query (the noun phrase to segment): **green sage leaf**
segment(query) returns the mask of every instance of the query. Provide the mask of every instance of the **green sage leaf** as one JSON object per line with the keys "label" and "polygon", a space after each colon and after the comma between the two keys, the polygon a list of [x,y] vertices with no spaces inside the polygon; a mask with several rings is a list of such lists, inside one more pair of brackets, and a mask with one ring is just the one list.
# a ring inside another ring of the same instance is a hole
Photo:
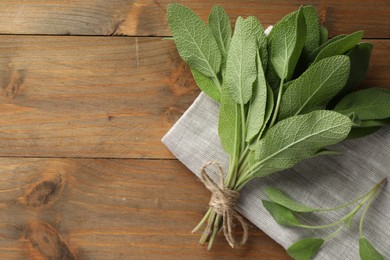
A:
{"label": "green sage leaf", "polygon": [[325,149],[321,149],[315,153],[313,157],[316,156],[331,155],[341,155],[342,153],[343,152],[333,150]]}
{"label": "green sage leaf", "polygon": [[372,127],[356,128],[352,128],[350,133],[349,134],[347,138],[350,139],[354,139],[363,137],[371,134],[377,131],[382,127],[378,126],[374,126]]}
{"label": "green sage leaf", "polygon": [[320,45],[324,44],[328,39],[328,32],[326,28],[326,27],[321,25],[319,28],[320,32]]}
{"label": "green sage leaf", "polygon": [[294,200],[282,191],[278,189],[270,187],[266,189],[265,188],[265,192],[267,196],[268,196],[270,200],[291,210],[297,212],[312,212],[320,210],[320,209],[313,208],[305,205]]}
{"label": "green sage leaf", "polygon": [[260,131],[260,138],[261,138],[263,133],[265,130],[267,126],[267,124],[271,118],[273,110],[274,110],[274,99],[273,92],[271,88],[272,87],[267,86],[267,102],[265,116],[264,123],[262,128]]}
{"label": "green sage leaf", "polygon": [[231,41],[232,31],[230,20],[229,16],[227,14],[222,7],[218,6],[214,6],[211,12],[208,20],[209,22],[209,26],[214,37],[218,45],[221,55],[226,58],[230,44]]}
{"label": "green sage leaf", "polygon": [[[261,139],[264,133],[267,128],[267,124],[271,118],[273,110],[274,110],[274,98],[272,89],[267,84],[267,95],[266,108],[263,125],[260,130],[256,138],[257,141]],[[251,152],[250,159],[251,166],[254,162],[255,157],[254,154],[254,150],[255,152],[257,142],[253,140],[250,144],[249,148]]]}
{"label": "green sage leaf", "polygon": [[267,66],[266,75],[266,79],[267,81],[274,93],[277,93],[278,90],[280,85],[280,79],[273,66],[271,62],[268,62]]}
{"label": "green sage leaf", "polygon": [[384,258],[373,246],[366,238],[363,237],[359,239],[359,251],[361,260],[384,260]]}
{"label": "green sage leaf", "polygon": [[234,33],[232,39],[227,58],[225,82],[227,91],[236,102],[240,104],[246,104],[250,99],[252,95],[252,86],[257,77],[256,62],[256,53],[257,49],[255,36],[252,32],[252,21],[247,19],[245,21],[241,16],[237,20]]}
{"label": "green sage leaf", "polygon": [[348,80],[346,84],[342,90],[336,95],[330,103],[331,103],[330,107],[332,107],[346,95],[350,93],[355,90],[358,85],[363,82],[367,72],[373,46],[371,43],[359,43],[349,51],[346,55],[350,58],[351,66]]}
{"label": "green sage leaf", "polygon": [[287,249],[287,251],[288,255],[292,257],[296,260],[309,260],[313,258],[318,252],[324,243],[325,241],[324,239],[316,238],[306,238],[296,242]]}
{"label": "green sage leaf", "polygon": [[334,110],[342,114],[347,115],[354,113],[358,116],[360,120],[374,120],[385,119],[390,117],[390,90],[378,88],[370,88],[354,92],[344,97],[336,106]]}
{"label": "green sage leaf", "polygon": [[376,120],[360,120],[358,124],[354,126],[353,127],[347,138],[350,139],[360,138],[371,134],[379,130],[382,126],[389,125],[390,123],[390,118],[386,118],[388,119]]}
{"label": "green sage leaf", "polygon": [[221,91],[221,102],[219,114],[218,131],[221,143],[223,148],[228,154],[233,156],[237,153],[238,149],[241,139],[241,121],[240,108],[238,104],[225,92],[227,91]]}
{"label": "green sage leaf", "polygon": [[[346,37],[348,35],[343,34],[342,35],[338,35],[324,42],[317,48],[311,53],[308,60],[312,62],[313,62],[319,53],[325,48],[332,43],[337,41]],[[327,28],[323,27],[324,28],[326,29]]]}
{"label": "green sage leaf", "polygon": [[354,112],[353,112],[348,115],[352,122],[352,128],[347,138],[350,139],[359,138],[373,133],[380,129],[383,126],[390,124],[390,118],[375,120],[361,120],[358,115]]}
{"label": "green sage leaf", "polygon": [[306,27],[302,7],[298,11],[291,13],[278,22],[273,28],[269,36],[269,40],[270,60],[278,76],[283,80],[290,80],[293,74],[296,65],[298,61],[306,40]]}
{"label": "green sage leaf", "polygon": [[283,95],[280,107],[279,119],[283,119],[290,116],[310,112],[315,110],[324,109],[328,103],[344,86],[348,79],[350,65],[349,58],[343,55],[339,55],[327,58],[326,58],[311,66],[297,79],[290,84]]}
{"label": "green sage leaf", "polygon": [[363,31],[358,31],[354,33],[353,33],[335,41],[329,44],[321,50],[317,56],[316,57],[313,63],[315,63],[325,58],[330,57],[336,55],[341,55],[352,49],[362,38],[363,36]]}
{"label": "green sage leaf", "polygon": [[211,78],[215,78],[220,69],[221,59],[221,55],[216,41],[209,27],[190,9],[184,6],[177,4],[168,4],[168,22],[175,41],[178,52],[184,61],[193,69]]}
{"label": "green sage leaf", "polygon": [[197,85],[200,89],[213,99],[218,102],[220,101],[220,91],[212,79],[195,70],[191,70],[192,74]]}
{"label": "green sage leaf", "polygon": [[298,226],[302,224],[299,221],[294,215],[291,210],[283,206],[273,202],[265,200],[262,200],[262,202],[267,211],[269,212],[278,224],[285,226]]}
{"label": "green sage leaf", "polygon": [[385,118],[387,119],[377,120],[363,120],[360,122],[359,127],[367,127],[384,126],[390,124],[390,118]]}
{"label": "green sage leaf", "polygon": [[250,25],[251,25],[253,34],[254,34],[257,41],[257,45],[259,50],[262,63],[263,70],[265,71],[267,67],[268,60],[267,39],[266,35],[265,35],[263,26],[261,24],[257,18],[253,16],[250,16],[246,18],[246,19]]}
{"label": "green sage leaf", "polygon": [[352,127],[355,127],[360,126],[361,122],[360,117],[359,119],[358,115],[354,112],[351,113],[347,116],[351,119],[352,125]]}
{"label": "green sage leaf", "polygon": [[304,56],[309,56],[315,49],[319,47],[320,43],[320,30],[318,18],[316,10],[313,6],[306,6],[304,7],[303,8],[303,12],[305,20],[307,34],[306,35],[306,40],[302,52]]}
{"label": "green sage leaf", "polygon": [[303,12],[305,20],[306,28],[306,38],[304,46],[298,62],[294,71],[293,78],[299,77],[307,68],[310,64],[308,59],[311,53],[319,47],[320,41],[320,34],[319,23],[316,10],[313,6],[303,6]]}
{"label": "green sage leaf", "polygon": [[351,64],[351,72],[346,85],[343,91],[344,95],[353,91],[355,87],[362,83],[366,75],[368,68],[372,50],[373,46],[371,43],[359,43],[346,54],[350,58]]}
{"label": "green sage leaf", "polygon": [[319,110],[302,115],[294,116],[281,121],[271,128],[260,141],[256,144],[256,163],[258,166],[253,174],[258,177],[265,176],[277,171],[289,168],[293,166],[303,159],[313,156],[318,151],[322,148],[329,145],[335,144],[346,138],[351,128],[351,121],[348,117],[332,111]]}
{"label": "green sage leaf", "polygon": [[253,92],[248,110],[247,121],[247,129],[246,142],[250,142],[260,131],[263,126],[265,117],[267,101],[267,86],[260,56],[259,52],[258,50],[256,55],[257,59],[258,76],[253,88]]}

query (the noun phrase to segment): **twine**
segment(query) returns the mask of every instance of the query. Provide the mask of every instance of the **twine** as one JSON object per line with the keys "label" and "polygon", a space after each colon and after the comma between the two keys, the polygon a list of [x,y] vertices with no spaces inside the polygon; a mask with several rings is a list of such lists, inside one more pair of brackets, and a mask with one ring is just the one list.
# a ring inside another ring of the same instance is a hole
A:
{"label": "twine", "polygon": [[[244,245],[248,238],[248,228],[247,224],[243,218],[235,209],[239,196],[239,192],[229,189],[224,186],[224,182],[225,178],[221,165],[217,162],[213,161],[209,161],[202,166],[200,170],[201,176],[201,180],[207,189],[212,193],[209,205],[218,215],[222,216],[223,222],[223,229],[224,235],[227,241],[232,248],[235,248],[240,245]],[[240,224],[243,230],[243,234],[240,242],[237,241],[233,235],[232,228],[234,219],[236,219]],[[210,178],[206,172],[206,169],[213,164],[217,167],[219,176],[219,183],[214,182],[214,180]]]}

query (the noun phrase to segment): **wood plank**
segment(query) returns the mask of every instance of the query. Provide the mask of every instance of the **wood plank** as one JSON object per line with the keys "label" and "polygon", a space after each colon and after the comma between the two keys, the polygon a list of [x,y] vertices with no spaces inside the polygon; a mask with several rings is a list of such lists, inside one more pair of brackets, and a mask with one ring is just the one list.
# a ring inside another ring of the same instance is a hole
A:
{"label": "wood plank", "polygon": [[[191,76],[188,68],[179,58],[172,41],[164,41],[159,38],[85,37],[74,37],[0,36],[0,128],[0,156],[63,157],[140,158],[173,158],[169,151],[161,144],[160,139],[190,105],[199,92]],[[375,46],[370,71],[364,86],[390,87],[390,59],[387,54],[390,48],[390,41],[378,40],[372,41]]]}
{"label": "wood plank", "polygon": [[[0,4],[0,33],[13,34],[61,34],[84,35],[110,35],[114,34],[125,35],[150,36],[154,35],[159,36],[170,34],[166,21],[166,7],[171,0],[79,0],[72,1],[36,0],[27,1],[22,0],[3,0]],[[232,1],[220,0],[212,1],[202,0],[196,1],[180,0],[174,1],[187,5],[196,11],[202,18],[206,20],[212,5],[222,5],[232,17],[233,24],[238,15],[244,16],[253,15],[257,16],[265,26],[276,23],[281,17],[303,5],[311,4],[316,7],[321,17],[322,22],[326,23],[332,35],[360,30],[366,30],[365,38],[390,38],[390,4],[388,0],[365,0],[353,1],[311,0],[299,1],[279,0],[275,1],[261,0],[246,0]]]}
{"label": "wood plank", "polygon": [[62,37],[24,37],[16,36],[10,37],[2,36],[0,46],[0,69],[2,93],[0,100],[0,156],[100,157],[141,158],[155,158],[172,157],[160,142],[161,138],[191,103],[199,92],[194,84],[187,67],[182,63],[171,42],[150,38]]}
{"label": "wood plank", "polygon": [[390,1],[386,0],[353,0],[355,1],[347,0],[328,0],[327,9],[326,25],[330,32],[330,36],[346,33],[351,33],[355,31],[362,30],[366,31],[364,37],[369,38],[379,38],[386,39],[390,38]]}
{"label": "wood plank", "polygon": [[221,234],[217,239],[214,250],[210,252],[198,245],[199,233],[191,234],[190,230],[195,226],[205,212],[210,194],[189,170],[175,160],[89,159],[20,159],[0,158],[0,259],[152,259],[156,256],[160,259],[213,259],[218,256],[224,259],[240,258],[251,259],[289,259],[282,247],[277,244],[256,228],[250,227],[250,242],[243,248],[235,250],[231,249]]}
{"label": "wood plank", "polygon": [[369,67],[365,80],[361,86],[362,88],[375,87],[387,88],[390,89],[390,77],[389,73],[390,65],[390,59],[386,57],[386,53],[389,53],[390,49],[390,40],[372,40],[370,41],[366,41],[372,43],[374,47],[373,48],[372,54],[370,62]]}

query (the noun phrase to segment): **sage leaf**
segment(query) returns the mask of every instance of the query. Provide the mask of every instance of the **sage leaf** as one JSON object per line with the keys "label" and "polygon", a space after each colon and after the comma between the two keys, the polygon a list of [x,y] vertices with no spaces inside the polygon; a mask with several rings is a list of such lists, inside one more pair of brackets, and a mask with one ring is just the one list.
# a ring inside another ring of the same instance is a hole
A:
{"label": "sage leaf", "polygon": [[280,79],[289,81],[293,74],[296,65],[298,61],[305,43],[306,35],[306,27],[302,7],[299,10],[286,16],[275,25],[271,31],[269,37],[269,42],[270,58],[272,65]]}
{"label": "sage leaf", "polygon": [[257,41],[257,45],[259,50],[262,63],[262,68],[265,70],[267,67],[268,59],[267,42],[267,38],[265,34],[263,26],[261,24],[257,18],[253,16],[250,16],[246,18],[246,19],[252,28],[252,31]]}
{"label": "sage leaf", "polygon": [[209,96],[219,103],[220,99],[220,91],[212,79],[193,69],[191,71],[195,81],[198,87]]}
{"label": "sage leaf", "polygon": [[348,115],[348,116],[350,119],[352,123],[352,127],[360,126],[361,122],[360,118],[358,116],[355,112],[353,112]]}
{"label": "sage leaf", "polygon": [[218,45],[221,55],[226,59],[227,54],[230,44],[232,34],[232,30],[229,17],[222,7],[218,6],[214,6],[211,12],[208,20],[209,22],[209,26],[214,37]]}
{"label": "sage leaf", "polygon": [[316,156],[331,155],[340,155],[343,153],[339,151],[337,151],[326,149],[321,149],[315,153],[313,157]]}
{"label": "sage leaf", "polygon": [[302,224],[299,221],[289,209],[283,206],[273,202],[265,200],[262,200],[262,202],[267,211],[269,212],[277,223],[284,226],[298,226]]}
{"label": "sage leaf", "polygon": [[344,97],[336,106],[334,110],[342,114],[347,115],[354,113],[358,116],[360,120],[374,120],[385,119],[390,117],[390,91],[385,89],[377,88],[370,88],[354,92]]}
{"label": "sage leaf", "polygon": [[355,113],[352,114],[357,116],[353,117],[354,121],[350,120],[353,122],[353,126],[347,138],[350,139],[360,138],[373,133],[380,129],[383,126],[390,124],[390,118],[383,119],[377,120],[360,120],[357,115]]}
{"label": "sage leaf", "polygon": [[309,61],[308,59],[311,53],[319,47],[320,43],[320,32],[318,19],[317,15],[316,10],[313,6],[303,6],[303,12],[305,20],[306,28],[306,38],[304,46],[301,55],[294,71],[293,78],[297,78],[306,70],[309,65]]}
{"label": "sage leaf", "polygon": [[283,89],[285,90],[297,80],[295,79],[290,81],[289,81],[283,84]]}
{"label": "sage leaf", "polygon": [[380,126],[384,126],[390,124],[390,118],[386,118],[388,119],[376,120],[365,120],[361,121],[359,127],[369,127]]}
{"label": "sage leaf", "polygon": [[319,211],[320,209],[313,208],[305,205],[294,200],[282,191],[278,189],[270,187],[266,189],[265,188],[265,192],[267,196],[268,196],[270,200],[291,210],[297,212],[310,212]]}
{"label": "sage leaf", "polygon": [[221,143],[223,148],[228,154],[233,156],[237,154],[239,144],[241,140],[241,123],[240,108],[238,104],[225,92],[227,91],[221,91],[221,102],[219,114],[218,131]]}
{"label": "sage leaf", "polygon": [[370,43],[359,43],[346,54],[350,58],[351,64],[351,72],[347,83],[342,92],[346,94],[352,92],[356,86],[363,82],[367,72],[372,51],[373,45]]}
{"label": "sage leaf", "polygon": [[[346,37],[348,35],[343,34],[342,35],[338,35],[324,42],[317,48],[311,53],[308,60],[311,62],[313,62],[319,53],[326,47],[332,43],[337,41]],[[324,26],[325,30],[327,29]]]}
{"label": "sage leaf", "polygon": [[324,239],[316,238],[306,238],[296,242],[287,249],[287,251],[288,255],[292,257],[296,260],[309,260],[313,258],[318,252],[324,243],[325,241]]}
{"label": "sage leaf", "polygon": [[303,49],[302,53],[303,55],[308,57],[310,53],[312,53],[315,49],[319,47],[320,43],[320,30],[318,18],[316,10],[313,6],[307,6],[303,7],[303,12],[305,20],[307,34],[306,32],[306,40]]}
{"label": "sage leaf", "polygon": [[344,54],[351,49],[362,39],[363,35],[363,31],[358,31],[354,33],[353,33],[333,42],[329,44],[319,52],[313,63],[315,63],[323,59],[331,56]]}
{"label": "sage leaf", "polygon": [[[263,125],[262,126],[259,133],[258,133],[256,138],[258,142],[262,137],[267,128],[267,124],[271,118],[273,110],[274,110],[274,98],[272,89],[267,84],[267,98]],[[254,151],[256,148],[257,141],[253,141],[250,144],[249,148],[252,153],[251,152],[250,159],[251,166],[254,162],[255,157],[254,155]]]}
{"label": "sage leaf", "polygon": [[260,130],[259,139],[263,136],[262,135],[266,128],[268,122],[271,118],[274,107],[274,98],[272,89],[267,85],[267,99],[265,116],[264,123],[262,129]]}
{"label": "sage leaf", "polygon": [[384,258],[372,245],[366,238],[362,237],[359,240],[359,251],[361,260],[384,260]]}
{"label": "sage leaf", "polygon": [[377,131],[382,127],[379,126],[375,126],[371,127],[357,128],[352,128],[351,131],[348,136],[347,139],[354,139],[363,137],[371,134]]}
{"label": "sage leaf", "polygon": [[352,128],[347,138],[349,139],[353,139],[362,137],[373,133],[380,129],[383,126],[390,124],[390,118],[375,120],[361,120],[355,112],[352,112],[352,113],[348,115],[352,122]]}
{"label": "sage leaf", "polygon": [[367,72],[373,46],[371,43],[360,43],[354,46],[346,55],[350,58],[351,65],[349,77],[347,82],[345,86],[333,99],[330,103],[330,107],[333,108],[334,106],[341,98],[355,90],[358,85],[363,82]]}
{"label": "sage leaf", "polygon": [[250,142],[260,131],[263,126],[265,117],[267,101],[267,86],[260,56],[259,51],[257,51],[257,69],[258,73],[256,81],[253,88],[253,92],[248,110],[247,121],[247,129],[246,142]]}
{"label": "sage leaf", "polygon": [[323,110],[318,110],[302,115],[294,116],[281,121],[271,128],[260,141],[256,144],[256,167],[253,165],[254,170],[253,175],[257,177],[267,176],[271,173],[292,167],[300,161],[306,158],[313,156],[317,151],[326,146],[335,144],[346,138],[351,128],[351,122],[349,118],[336,112]]}
{"label": "sage leaf", "polygon": [[343,55],[338,55],[332,57],[326,58],[311,66],[297,79],[290,84],[283,95],[280,108],[279,119],[283,119],[287,117],[325,108],[328,103],[344,86],[348,80],[350,65],[349,58]]}
{"label": "sage leaf", "polygon": [[273,66],[271,62],[268,62],[267,67],[266,74],[266,78],[268,83],[271,87],[275,94],[278,90],[280,85],[280,79]]}
{"label": "sage leaf", "polygon": [[190,9],[184,6],[177,4],[168,4],[168,22],[179,54],[186,63],[193,69],[211,78],[215,78],[220,69],[221,59],[221,55],[216,41],[209,27]]}
{"label": "sage leaf", "polygon": [[256,53],[257,49],[255,36],[253,35],[252,30],[251,20],[245,20],[241,17],[238,17],[228,54],[226,66],[226,74],[225,78],[226,90],[235,101],[240,104],[246,104],[250,99],[252,95],[252,86],[257,77],[256,62]]}
{"label": "sage leaf", "polygon": [[326,28],[326,27],[321,25],[319,28],[320,32],[320,45],[324,44],[328,39],[328,32]]}
{"label": "sage leaf", "polygon": [[375,120],[361,120],[358,115],[354,112],[353,112],[349,114],[349,118],[351,119],[352,123],[352,127],[355,128],[367,127],[382,126],[386,125],[390,123],[390,118]]}

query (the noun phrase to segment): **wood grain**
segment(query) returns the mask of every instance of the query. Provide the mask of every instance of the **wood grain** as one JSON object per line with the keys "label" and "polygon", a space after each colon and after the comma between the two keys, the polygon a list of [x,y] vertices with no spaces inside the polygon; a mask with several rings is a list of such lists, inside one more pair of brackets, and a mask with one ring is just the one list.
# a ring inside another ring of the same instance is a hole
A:
{"label": "wood grain", "polygon": [[181,0],[174,1],[168,0],[78,0],[66,1],[54,0],[2,0],[0,4],[0,33],[7,34],[52,34],[95,35],[165,36],[170,34],[166,21],[166,7],[169,2],[178,2],[193,8],[205,21],[212,6],[217,5],[223,6],[232,18],[233,23],[238,15],[244,16],[253,15],[257,16],[265,26],[273,24],[286,14],[304,5],[310,4],[316,7],[323,23],[329,27],[331,35],[361,30],[366,30],[365,38],[390,38],[390,4],[388,0],[360,0],[356,1],[346,0],[341,1],[327,0],[307,0],[301,1],[279,0],[275,1],[261,0],[249,0],[229,1],[223,0],[213,1],[201,0],[197,1]]}
{"label": "wood grain", "polygon": [[[57,157],[145,158],[174,158],[160,142],[162,137],[190,105],[199,92],[193,81],[188,68],[179,58],[172,41],[164,41],[159,38],[81,37],[0,36],[0,94],[0,156]],[[390,87],[390,59],[387,54],[390,48],[390,41],[376,40],[369,74],[363,86]]]}
{"label": "wood grain", "polygon": [[199,92],[192,79],[187,68],[178,57],[172,43],[161,39],[143,38],[67,37],[22,37],[18,36],[8,37],[3,36],[0,45],[0,69],[2,94],[0,98],[0,136],[1,156],[97,157],[148,158],[172,157],[168,151],[162,146],[160,140],[165,133],[188,107]]}
{"label": "wood grain", "polygon": [[360,30],[364,30],[365,32],[364,37],[368,38],[389,39],[390,37],[390,1],[386,0],[373,0],[369,1],[365,0],[327,0],[327,14],[326,25],[332,37],[338,34],[349,33]]}
{"label": "wood grain", "polygon": [[197,244],[200,234],[191,234],[190,230],[195,226],[205,212],[209,197],[209,193],[191,172],[175,160],[95,159],[42,159],[0,158],[0,259],[150,259],[156,257],[160,259],[213,259],[217,257],[224,259],[240,258],[251,259],[289,259],[282,247],[278,245],[256,228],[251,227],[249,243],[244,248],[232,250],[220,234],[211,253]]}

